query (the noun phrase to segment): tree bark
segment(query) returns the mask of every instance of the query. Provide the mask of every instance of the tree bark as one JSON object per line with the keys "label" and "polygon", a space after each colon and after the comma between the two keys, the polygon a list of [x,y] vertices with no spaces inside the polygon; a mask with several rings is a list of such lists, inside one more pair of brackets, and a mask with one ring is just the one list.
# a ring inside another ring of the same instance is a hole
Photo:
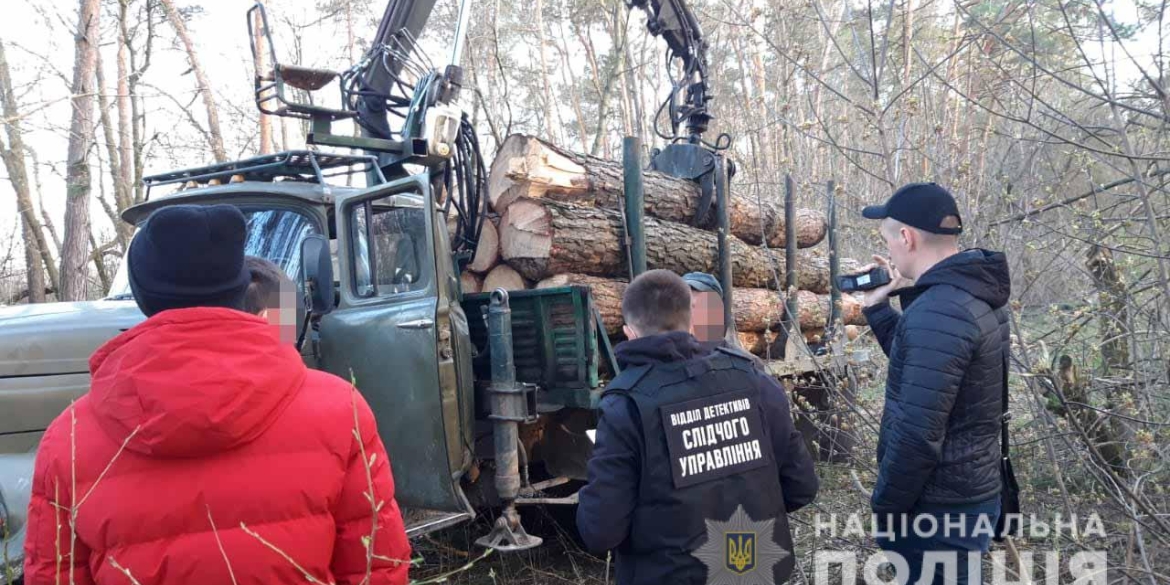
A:
{"label": "tree bark", "polygon": [[[260,76],[267,76],[267,53],[266,38],[262,31],[263,21],[258,11],[254,16],[253,29],[261,32],[255,36],[255,58],[253,63],[255,75]],[[274,153],[272,123],[271,116],[259,112],[259,155]]]}
{"label": "tree bark", "polygon": [[3,43],[0,43],[0,111],[8,122],[4,124],[8,141],[7,148],[0,141],[0,155],[15,193],[20,217],[26,260],[26,276],[29,303],[45,302],[46,298],[45,271],[52,273],[51,282],[56,283],[55,270],[32,199],[28,174],[25,162],[25,149],[19,111],[14,94]]}
{"label": "tree bark", "polygon": [[158,0],[165,10],[167,18],[183,45],[187,54],[188,60],[196,79],[197,89],[201,95],[207,113],[208,123],[208,129],[207,138],[216,163],[228,161],[220,125],[218,109],[210,84],[199,59],[193,42],[182,18],[175,6],[173,0]]}
{"label": "tree bark", "polygon": [[[572,285],[585,285],[591,288],[594,304],[600,313],[607,332],[612,335],[620,331],[624,322],[621,311],[621,300],[628,284],[624,279],[607,278],[574,273],[552,275],[538,282],[534,288],[541,289]],[[736,331],[757,333],[781,327],[784,308],[784,301],[781,293],[772,290],[753,288],[738,288],[733,291],[733,310]],[[798,307],[801,330],[822,329],[826,323],[830,299],[828,295],[819,295],[806,291],[799,291]],[[842,315],[846,323],[852,325],[865,325],[860,302],[847,294],[842,298],[846,308]]]}
{"label": "tree bark", "polygon": [[110,219],[115,228],[120,248],[125,251],[129,242],[132,227],[121,220],[120,215],[131,203],[131,185],[122,181],[123,174],[122,167],[124,163],[115,135],[115,129],[110,114],[109,97],[105,94],[106,88],[103,60],[99,48],[95,65],[99,119],[107,152],[107,163],[114,190],[115,205]]}
{"label": "tree bark", "polygon": [[121,33],[126,25],[128,0],[119,0],[119,31],[116,42],[117,93],[116,100],[118,115],[118,124],[120,175],[117,179],[125,188],[128,198],[125,202],[119,202],[119,207],[133,205],[134,168],[135,160],[132,132],[133,120],[131,110],[131,93],[129,81],[130,77],[128,39]]}
{"label": "tree bark", "polygon": [[[741,288],[733,290],[733,312],[736,330],[758,332],[767,329],[778,329],[783,326],[784,299],[780,292],[754,288]],[[797,291],[797,300],[799,315],[799,325],[802,330],[824,328],[827,323],[831,298],[826,294],[819,294],[805,290]],[[845,325],[864,325],[865,321],[860,301],[853,296],[842,295],[842,319]]]}
{"label": "tree bark", "polygon": [[[564,150],[538,138],[515,133],[506,139],[493,162],[488,182],[489,197],[494,209],[502,213],[520,197],[536,198],[617,209],[622,205],[624,186],[622,163]],[[698,183],[648,171],[644,176],[645,208],[648,215],[672,222],[692,224],[701,194]],[[765,202],[760,206],[752,197],[733,195],[730,201],[731,234],[750,244],[768,243],[771,247],[782,247],[786,244],[783,211],[779,206]],[[814,210],[800,209],[796,216],[798,247],[812,247],[826,236],[827,224],[824,214]],[[701,228],[715,229],[716,215],[712,209]]]}
{"label": "tree bark", "polygon": [[[768,348],[775,340],[778,333],[771,331],[753,332],[738,331],[737,336],[742,347],[754,355],[762,358],[769,357],[767,353]],[[807,344],[820,344],[825,342],[824,328],[802,329],[801,334]],[[773,353],[769,358],[773,359],[780,359],[780,356]]]}
{"label": "tree bark", "polygon": [[67,197],[63,246],[61,259],[59,299],[63,301],[85,300],[87,293],[89,256],[87,248],[90,235],[89,203],[91,187],[89,152],[94,132],[93,101],[95,70],[99,37],[98,21],[100,10],[100,0],[81,0],[75,42],[75,59],[72,86],[72,111],[66,173]]}
{"label": "tree bark", "polygon": [[535,16],[537,32],[537,40],[539,47],[539,61],[540,65],[543,96],[543,113],[545,134],[551,140],[556,138],[553,125],[553,115],[554,107],[552,99],[552,94],[548,71],[548,62],[545,39],[543,0],[535,0]]}
{"label": "tree bark", "polygon": [[491,292],[499,288],[507,290],[524,290],[528,288],[527,284],[521,274],[506,264],[500,264],[493,268],[484,278],[480,292]]}
{"label": "tree bark", "polygon": [[[583,207],[533,199],[522,199],[509,206],[500,223],[501,256],[527,279],[537,281],[558,273],[574,272],[598,276],[621,276],[627,272],[621,213],[612,209]],[[713,273],[717,267],[716,234],[679,224],[646,217],[647,267],[672,270],[680,274],[693,271]],[[749,246],[737,238],[730,237],[734,286],[758,288],[779,286],[776,275],[784,272],[784,259],[778,251]],[[824,294],[829,291],[828,258],[824,253],[810,250],[801,253],[798,288]]]}
{"label": "tree bark", "polygon": [[480,235],[472,261],[467,265],[467,269],[480,274],[484,274],[490,271],[498,264],[500,256],[500,250],[498,232],[494,222],[486,217],[483,222]]}

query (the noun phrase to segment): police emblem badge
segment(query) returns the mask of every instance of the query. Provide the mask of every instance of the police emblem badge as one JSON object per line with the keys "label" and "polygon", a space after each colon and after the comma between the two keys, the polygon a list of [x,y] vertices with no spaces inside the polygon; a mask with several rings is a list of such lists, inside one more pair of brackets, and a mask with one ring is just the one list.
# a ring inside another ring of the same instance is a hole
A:
{"label": "police emblem badge", "polygon": [[749,532],[725,532],[727,560],[726,568],[736,574],[745,574],[755,568],[755,533]]}
{"label": "police emblem badge", "polygon": [[727,521],[706,520],[707,538],[705,544],[691,553],[708,567],[708,585],[770,585],[773,577],[773,567],[789,555],[774,539],[774,519],[753,522],[741,505],[736,510]]}

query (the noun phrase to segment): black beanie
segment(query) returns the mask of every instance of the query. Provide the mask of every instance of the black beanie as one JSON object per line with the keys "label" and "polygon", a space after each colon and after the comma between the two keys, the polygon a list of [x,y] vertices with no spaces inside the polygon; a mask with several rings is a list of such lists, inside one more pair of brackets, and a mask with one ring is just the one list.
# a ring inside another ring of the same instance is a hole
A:
{"label": "black beanie", "polygon": [[179,205],[163,208],[154,212],[131,243],[128,256],[130,285],[138,306],[148,317],[169,309],[196,307],[223,307],[242,310],[250,276],[244,265],[246,230],[246,219],[235,206],[221,204],[209,206]]}

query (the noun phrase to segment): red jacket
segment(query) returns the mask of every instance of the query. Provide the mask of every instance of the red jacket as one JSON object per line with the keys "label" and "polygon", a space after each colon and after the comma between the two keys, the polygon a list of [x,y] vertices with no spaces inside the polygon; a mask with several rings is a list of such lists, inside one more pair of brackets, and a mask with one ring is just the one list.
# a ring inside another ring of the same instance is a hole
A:
{"label": "red jacket", "polygon": [[[388,458],[367,402],[343,379],[306,368],[292,345],[279,343],[276,330],[263,319],[228,309],[194,308],[164,311],[107,343],[91,357],[92,389],[49,426],[37,454],[26,546],[26,584],[125,584],[131,582],[115,563],[131,573],[138,583],[197,584],[360,583],[370,574],[369,585],[406,584],[411,552],[397,504]],[[367,495],[372,485],[378,507],[371,560],[366,545],[375,515]],[[70,510],[76,510],[76,540],[70,538]]]}

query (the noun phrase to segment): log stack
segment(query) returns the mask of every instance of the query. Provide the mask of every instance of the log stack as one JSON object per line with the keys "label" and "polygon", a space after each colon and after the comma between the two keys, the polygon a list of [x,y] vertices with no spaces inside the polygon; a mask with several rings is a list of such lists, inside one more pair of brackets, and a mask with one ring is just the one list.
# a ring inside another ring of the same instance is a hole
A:
{"label": "log stack", "polygon": [[[622,164],[562,149],[538,138],[514,133],[504,141],[492,165],[488,180],[489,200],[496,211],[502,213],[518,200],[556,201],[586,207],[621,209],[624,184]],[[667,222],[693,225],[701,191],[695,182],[648,171],[644,176],[645,210],[647,215]],[[748,244],[782,248],[785,244],[785,228],[782,208],[769,201],[758,201],[732,193],[729,211],[732,235]],[[796,216],[798,245],[802,248],[815,246],[825,238],[828,226],[824,214],[803,208]],[[710,230],[715,228],[715,213],[709,213],[700,227]]]}
{"label": "log stack", "polygon": [[[571,152],[534,137],[517,134],[505,139],[492,165],[488,180],[488,197],[494,213],[484,225],[475,255],[463,279],[465,291],[588,285],[609,335],[620,335],[623,322],[619,305],[627,284],[628,265],[623,218],[623,172],[621,163]],[[766,347],[770,335],[782,325],[785,298],[780,290],[785,273],[785,223],[782,205],[733,192],[730,201],[730,241],[733,270],[735,328],[746,338],[744,346],[753,349]],[[699,223],[694,220],[701,191],[696,183],[648,170],[644,175],[645,235],[648,269],[662,268],[678,272],[718,272],[718,251],[714,209]],[[827,221],[821,212],[802,208],[795,215],[797,247],[801,248],[797,260],[799,323],[807,338],[815,341],[829,318],[829,250],[819,245],[826,237]],[[842,299],[842,317],[845,324],[864,325],[858,299],[845,295]],[[842,273],[853,271],[860,264],[842,258]]]}
{"label": "log stack", "polygon": [[[754,288],[736,288],[733,293],[733,310],[736,331],[755,333],[778,330],[782,325],[785,306],[782,294],[773,290]],[[572,285],[585,285],[591,288],[594,305],[598,308],[608,333],[614,334],[620,331],[624,321],[621,314],[621,298],[628,283],[623,279],[610,279],[580,274],[557,274],[538,282],[534,288],[541,289]],[[827,323],[831,297],[802,290],[797,292],[798,298],[799,324],[802,330],[822,330]],[[865,325],[859,299],[849,295],[842,295],[842,320],[847,325]]]}

